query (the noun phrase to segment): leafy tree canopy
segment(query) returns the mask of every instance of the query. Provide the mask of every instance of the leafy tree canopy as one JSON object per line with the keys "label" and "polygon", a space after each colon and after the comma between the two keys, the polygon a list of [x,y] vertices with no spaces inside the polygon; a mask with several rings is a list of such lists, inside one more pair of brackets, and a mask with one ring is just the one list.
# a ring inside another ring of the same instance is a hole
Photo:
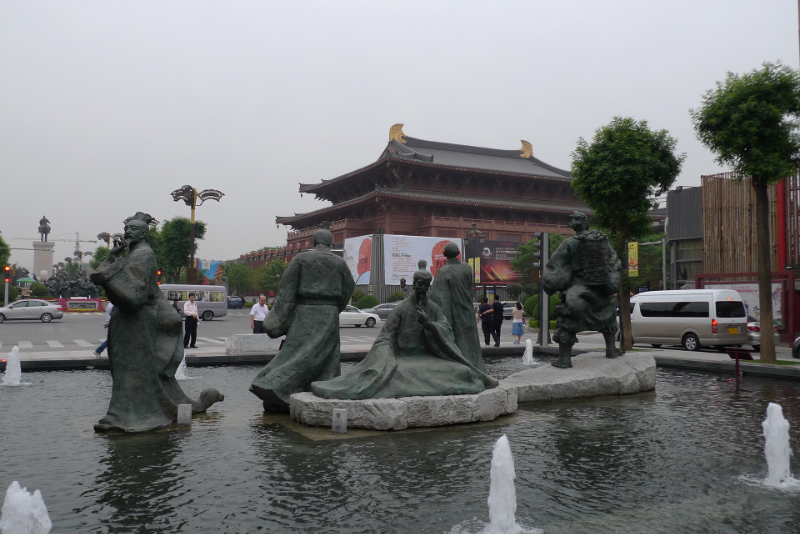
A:
{"label": "leafy tree canopy", "polygon": [[109,249],[104,246],[99,246],[94,252],[92,258],[89,262],[90,267],[95,270],[109,257],[110,253]]}
{"label": "leafy tree canopy", "polygon": [[238,293],[243,293],[251,289],[252,285],[252,269],[244,264],[230,264],[227,269],[227,281],[228,287]]}
{"label": "leafy tree canopy", "polygon": [[1,235],[0,238],[0,267],[8,264],[11,254],[9,245],[5,242]]}
{"label": "leafy tree canopy", "polygon": [[[533,247],[539,241],[535,240],[531,240],[517,247],[517,253],[511,264],[512,269],[516,272],[521,274],[521,280],[522,284],[530,284],[538,281],[538,271],[534,269],[533,264],[539,261],[534,255],[537,250]],[[549,249],[551,256],[567,236],[560,234],[554,233],[549,235],[550,245]]]}
{"label": "leafy tree canopy", "polygon": [[[159,267],[171,282],[177,282],[180,278],[181,270],[190,266],[191,240],[191,221],[185,217],[176,217],[164,222],[160,231],[151,230],[148,239],[157,256]],[[206,225],[203,221],[195,220],[195,257],[197,257],[197,241],[204,239],[206,231]]]}
{"label": "leafy tree canopy", "polygon": [[716,89],[708,91],[703,97],[703,103],[700,109],[690,111],[697,137],[703,144],[717,155],[716,162],[729,166],[742,175],[769,183],[794,173],[800,152],[800,137],[797,132],[800,116],[800,77],[797,71],[781,64],[764,63],[763,68],[740,76],[729,72],[724,82],[717,82]]}
{"label": "leafy tree canopy", "polygon": [[262,267],[260,283],[261,286],[265,292],[276,291],[280,282],[282,276],[288,266],[288,262],[279,259],[275,259]]}
{"label": "leafy tree canopy", "polygon": [[657,192],[668,190],[679,174],[685,155],[675,155],[676,141],[666,130],[650,131],[646,121],[636,121],[631,118],[615,117],[610,124],[597,129],[591,144],[581,137],[572,156],[573,190],[594,211],[593,222],[611,234],[624,233],[626,237],[636,238],[647,234],[651,228],[647,212],[654,207],[651,199]]}

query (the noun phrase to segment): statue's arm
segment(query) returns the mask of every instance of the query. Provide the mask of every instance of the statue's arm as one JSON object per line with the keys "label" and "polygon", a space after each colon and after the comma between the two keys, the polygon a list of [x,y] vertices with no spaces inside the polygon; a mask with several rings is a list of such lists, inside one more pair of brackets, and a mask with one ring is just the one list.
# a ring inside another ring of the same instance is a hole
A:
{"label": "statue's arm", "polygon": [[150,277],[156,268],[156,261],[155,254],[151,252],[150,254],[142,253],[131,253],[126,258],[117,260],[110,264],[108,269],[103,272],[102,280],[99,284],[92,275],[93,283],[103,286],[111,301],[125,313],[131,313],[137,310],[149,300],[149,287]]}
{"label": "statue's arm", "polygon": [[338,308],[340,312],[344,310],[351,298],[355,287],[355,281],[346,263],[342,262],[343,264],[340,269],[340,273],[342,290],[342,294],[338,303]]}
{"label": "statue's arm", "polygon": [[273,338],[279,337],[287,333],[294,317],[297,295],[299,288],[301,270],[298,261],[291,261],[282,276],[279,285],[277,293],[277,302],[264,321],[264,326],[268,335]]}

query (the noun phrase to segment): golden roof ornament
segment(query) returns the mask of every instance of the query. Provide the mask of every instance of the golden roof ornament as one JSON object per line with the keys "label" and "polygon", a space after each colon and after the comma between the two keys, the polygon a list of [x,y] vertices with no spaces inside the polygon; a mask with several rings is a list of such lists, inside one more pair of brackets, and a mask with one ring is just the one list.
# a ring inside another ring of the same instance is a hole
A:
{"label": "golden roof ornament", "polygon": [[395,140],[401,143],[405,144],[406,140],[402,138],[406,135],[402,132],[403,123],[397,123],[390,128],[389,137],[389,142]]}
{"label": "golden roof ornament", "polygon": [[521,152],[520,157],[525,158],[529,158],[533,157],[533,149],[531,143],[525,140],[521,140],[522,146],[519,150]]}

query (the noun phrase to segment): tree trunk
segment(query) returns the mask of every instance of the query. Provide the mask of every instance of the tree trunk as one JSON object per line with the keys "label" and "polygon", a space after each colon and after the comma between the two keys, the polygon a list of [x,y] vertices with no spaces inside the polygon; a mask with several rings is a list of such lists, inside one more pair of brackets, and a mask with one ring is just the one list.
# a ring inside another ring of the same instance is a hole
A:
{"label": "tree trunk", "polygon": [[772,304],[771,277],[771,246],[769,232],[769,210],[768,185],[766,179],[758,179],[754,177],[756,192],[756,218],[757,240],[758,276],[759,300],[760,314],[759,318],[761,334],[761,347],[760,360],[766,362],[776,362],[776,357],[774,339],[774,328]]}
{"label": "tree trunk", "polygon": [[628,236],[626,230],[622,229],[618,231],[618,242],[617,253],[622,265],[622,269],[620,273],[620,278],[618,292],[618,301],[621,311],[621,326],[625,336],[620,341],[620,347],[622,350],[624,342],[624,350],[631,350],[632,344],[630,310],[630,293],[628,289]]}

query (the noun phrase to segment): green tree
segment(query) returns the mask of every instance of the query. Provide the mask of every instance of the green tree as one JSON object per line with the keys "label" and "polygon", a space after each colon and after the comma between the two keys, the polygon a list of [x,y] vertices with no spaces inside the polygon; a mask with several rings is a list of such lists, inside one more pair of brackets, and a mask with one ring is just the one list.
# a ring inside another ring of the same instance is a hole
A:
{"label": "green tree", "polygon": [[[659,191],[665,191],[673,184],[680,171],[685,155],[676,155],[675,151],[677,142],[666,130],[650,131],[646,121],[636,121],[631,118],[615,117],[609,124],[597,129],[591,144],[581,138],[572,156],[572,186],[576,193],[594,211],[593,222],[607,232],[617,245],[617,253],[624,267],[628,264],[627,242],[648,234],[650,230],[648,211],[654,207],[653,196]],[[630,323],[630,296],[627,269],[622,269],[618,294],[625,334],[625,348],[631,348]]]}
{"label": "green tree", "polygon": [[360,298],[357,302],[356,307],[360,309],[364,309],[371,308],[378,305],[379,303],[378,299],[371,295],[367,295]]}
{"label": "green tree", "polygon": [[[520,282],[523,286],[538,283],[539,277],[539,271],[533,268],[533,264],[539,261],[533,254],[538,251],[533,247],[539,240],[531,240],[517,247],[516,255],[511,264],[512,269],[516,272],[521,274]],[[549,240],[550,244],[549,249],[551,256],[566,237],[562,234],[554,233],[549,235]]]}
{"label": "green tree", "polygon": [[364,291],[359,288],[355,288],[351,297],[351,302],[358,302],[361,298],[365,296],[365,295]]}
{"label": "green tree", "polygon": [[277,291],[281,278],[289,264],[289,263],[279,259],[275,259],[262,267],[259,280],[260,286],[265,292],[265,294],[269,294],[270,291]]}
{"label": "green tree", "polygon": [[9,245],[5,242],[1,235],[0,237],[0,266],[4,266],[8,264],[11,254]]}
{"label": "green tree", "polygon": [[[176,217],[164,222],[160,231],[151,230],[148,241],[156,253],[159,267],[170,283],[177,283],[180,279],[182,270],[190,267],[191,237],[191,221],[185,217]],[[203,221],[195,220],[195,241],[203,240],[206,232],[206,225]],[[197,258],[197,244],[194,251]]]}
{"label": "green tree", "polygon": [[40,283],[36,283],[31,286],[31,291],[30,293],[32,297],[37,298],[43,298],[51,296],[49,290],[46,285]]}
{"label": "green tree", "polygon": [[[697,137],[706,147],[716,154],[718,163],[731,166],[741,179],[747,175],[751,178],[756,191],[756,215],[759,299],[761,332],[772,332],[774,326],[771,293],[768,185],[796,172],[800,154],[800,136],[797,131],[800,121],[800,76],[796,70],[780,64],[764,63],[761,68],[740,76],[729,72],[724,82],[717,82],[716,89],[706,92],[700,109],[690,111]],[[775,362],[774,338],[762,335],[761,361]]]}
{"label": "green tree", "polygon": [[242,294],[252,288],[253,272],[251,268],[244,264],[232,264],[227,269],[227,284],[234,292]]}
{"label": "green tree", "polygon": [[520,296],[523,293],[524,289],[522,285],[517,283],[511,283],[506,286],[506,293],[507,297],[513,300],[517,300]]}
{"label": "green tree", "polygon": [[110,253],[109,249],[104,246],[99,246],[94,252],[92,258],[89,262],[90,267],[95,270],[109,257]]}
{"label": "green tree", "polygon": [[401,301],[405,299],[405,293],[401,291],[397,291],[392,293],[388,296],[388,302],[392,302]]}

